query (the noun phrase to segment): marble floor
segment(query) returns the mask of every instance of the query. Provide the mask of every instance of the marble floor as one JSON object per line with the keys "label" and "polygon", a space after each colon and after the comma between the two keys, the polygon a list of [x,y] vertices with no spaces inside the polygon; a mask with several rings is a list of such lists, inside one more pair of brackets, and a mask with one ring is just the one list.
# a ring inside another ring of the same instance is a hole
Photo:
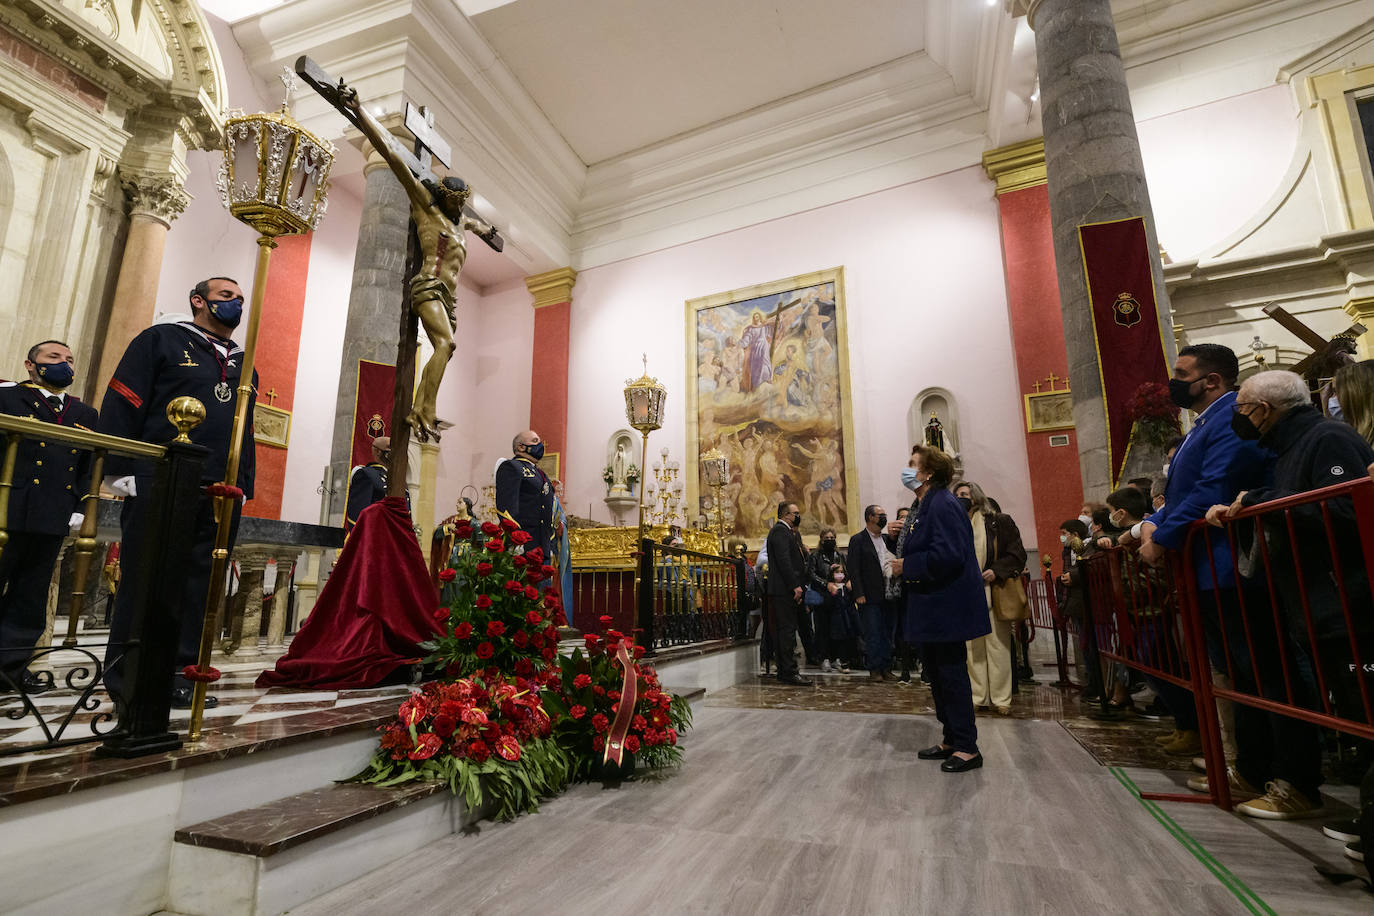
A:
{"label": "marble floor", "polygon": [[[560,913],[946,913],[1337,914],[1370,913],[1374,898],[1354,885],[1330,886],[1313,871],[1310,853],[1293,852],[1291,836],[1320,831],[1313,825],[1257,825],[1204,805],[1170,805],[1162,818],[1130,790],[1131,777],[1143,784],[1154,773],[1103,767],[1056,722],[1018,717],[979,720],[986,767],[968,774],[948,775],[914,755],[939,737],[934,717],[911,714],[745,707],[708,701],[685,740],[686,760],[678,771],[615,786],[581,785],[512,824],[483,822],[437,843],[405,867],[380,869],[294,909],[293,916],[333,916],[340,913],[517,914]],[[1340,859],[1339,846],[1327,840],[1329,863]]]}

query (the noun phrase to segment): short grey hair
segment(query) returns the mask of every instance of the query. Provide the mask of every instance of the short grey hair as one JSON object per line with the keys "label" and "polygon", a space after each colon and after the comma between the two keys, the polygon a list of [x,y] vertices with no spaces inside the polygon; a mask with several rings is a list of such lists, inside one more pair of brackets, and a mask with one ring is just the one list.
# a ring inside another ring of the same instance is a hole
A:
{"label": "short grey hair", "polygon": [[1168,478],[1162,475],[1153,476],[1150,491],[1150,496],[1152,500],[1164,495],[1167,487],[1167,482]]}
{"label": "short grey hair", "polygon": [[1267,370],[1253,375],[1242,384],[1241,391],[1250,395],[1256,400],[1264,401],[1276,409],[1285,410],[1311,403],[1311,393],[1306,381],[1296,373],[1286,370]]}

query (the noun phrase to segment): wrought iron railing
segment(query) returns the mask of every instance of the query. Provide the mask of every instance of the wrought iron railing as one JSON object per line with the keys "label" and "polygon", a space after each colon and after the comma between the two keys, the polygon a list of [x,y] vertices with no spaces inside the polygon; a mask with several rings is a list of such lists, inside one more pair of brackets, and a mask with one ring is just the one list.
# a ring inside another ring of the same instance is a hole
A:
{"label": "wrought iron railing", "polygon": [[[90,474],[82,500],[83,516],[74,544],[74,583],[64,639],[60,646],[0,648],[0,726],[19,731],[36,730],[35,739],[0,743],[0,757],[102,740],[104,752],[126,757],[176,748],[181,740],[170,732],[170,679],[175,661],[180,596],[185,580],[206,449],[193,444],[187,435],[204,415],[203,405],[191,398],[178,398],[168,407],[168,417],[180,433],[174,442],[162,446],[26,418],[0,415],[0,434],[5,444],[0,466],[0,557],[10,541],[10,497],[23,439],[57,442],[90,453]],[[77,644],[76,627],[85,605],[90,563],[95,550],[100,485],[107,455],[153,460],[153,483],[147,495],[149,529],[142,557],[123,557],[124,573],[120,589],[131,589],[138,612],[130,640],[107,646],[105,658]],[[105,679],[112,664],[123,665],[125,687],[120,701],[102,700]],[[35,681],[26,692],[23,674],[36,662],[65,670],[61,675],[45,669],[32,675]]]}
{"label": "wrought iron railing", "polygon": [[722,639],[739,639],[745,636],[746,613],[741,606],[740,597],[744,590],[745,574],[742,560],[697,552],[644,539],[641,543],[636,624],[640,643],[646,646],[649,654],[666,647]]}

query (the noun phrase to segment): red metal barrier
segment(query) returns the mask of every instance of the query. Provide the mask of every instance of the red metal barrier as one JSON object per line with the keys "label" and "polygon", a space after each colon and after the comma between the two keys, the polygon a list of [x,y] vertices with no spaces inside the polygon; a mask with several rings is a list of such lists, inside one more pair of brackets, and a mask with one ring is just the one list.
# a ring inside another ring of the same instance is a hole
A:
{"label": "red metal barrier", "polygon": [[1053,665],[1057,670],[1058,678],[1054,686],[1072,689],[1082,689],[1071,679],[1068,659],[1071,636],[1068,620],[1060,613],[1056,596],[1055,580],[1048,568],[1041,578],[1026,577],[1026,588],[1030,612],[1029,621],[1033,638],[1036,629],[1048,631],[1053,639],[1056,659]]}
{"label": "red metal barrier", "polygon": [[[1241,511],[1218,527],[1198,522],[1188,532],[1183,550],[1169,555],[1166,567],[1148,568],[1132,551],[1113,547],[1085,560],[1088,584],[1088,614],[1101,656],[1194,693],[1212,803],[1228,809],[1232,806],[1215,702],[1218,698],[1374,741],[1374,598],[1368,570],[1374,569],[1374,481],[1363,479],[1264,503]],[[1211,673],[1214,665],[1227,676],[1230,687],[1213,687]],[[1153,796],[1186,801],[1207,800],[1202,796]]]}

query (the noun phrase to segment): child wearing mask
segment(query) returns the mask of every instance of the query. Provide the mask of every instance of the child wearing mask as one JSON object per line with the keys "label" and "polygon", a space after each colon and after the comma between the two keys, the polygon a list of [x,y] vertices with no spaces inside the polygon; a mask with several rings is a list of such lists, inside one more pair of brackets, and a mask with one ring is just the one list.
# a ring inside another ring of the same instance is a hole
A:
{"label": "child wearing mask", "polygon": [[846,579],[846,568],[842,563],[836,562],[830,566],[826,588],[825,616],[824,639],[834,659],[826,658],[821,669],[848,673],[851,669],[851,661],[856,654],[855,641],[859,631],[858,615],[850,586]]}

